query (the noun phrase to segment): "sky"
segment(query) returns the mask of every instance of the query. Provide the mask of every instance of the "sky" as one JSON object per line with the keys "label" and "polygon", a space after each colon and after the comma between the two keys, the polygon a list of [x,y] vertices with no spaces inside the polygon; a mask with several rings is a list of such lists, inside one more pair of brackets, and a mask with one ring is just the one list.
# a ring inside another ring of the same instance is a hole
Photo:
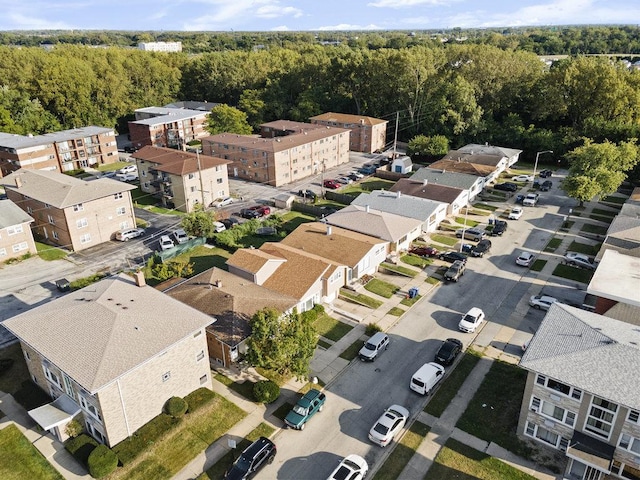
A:
{"label": "sky", "polygon": [[640,2],[636,0],[175,0],[169,1],[147,0],[1,0],[0,30],[119,30],[142,31],[303,31],[368,30],[406,30],[534,26],[602,24],[640,24]]}

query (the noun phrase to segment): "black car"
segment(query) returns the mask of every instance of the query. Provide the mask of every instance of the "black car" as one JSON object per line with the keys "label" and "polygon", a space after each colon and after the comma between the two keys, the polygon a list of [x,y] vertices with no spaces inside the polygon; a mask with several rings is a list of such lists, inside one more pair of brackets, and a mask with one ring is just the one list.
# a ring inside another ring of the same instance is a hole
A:
{"label": "black car", "polygon": [[266,465],[272,463],[276,453],[276,447],[274,443],[265,437],[261,437],[246,448],[226,473],[224,479],[227,480],[242,480],[252,478]]}
{"label": "black car", "polygon": [[526,196],[522,194],[518,194],[515,199],[515,203],[518,204],[523,204],[523,201],[525,197]]}
{"label": "black car", "polygon": [[547,169],[540,171],[539,176],[539,177],[544,178],[548,178],[552,176],[552,171],[548,169]]}
{"label": "black car", "polygon": [[452,263],[459,260],[466,262],[467,258],[467,256],[459,252],[451,251],[441,253],[438,257],[439,259]]}
{"label": "black car", "polygon": [[236,218],[230,217],[231,218],[219,220],[221,224],[222,223],[225,227],[228,230],[239,223],[239,222]]}
{"label": "black car", "polygon": [[493,188],[496,190],[498,190],[510,192],[514,192],[518,190],[519,188],[517,184],[509,182],[504,182],[506,183],[496,184]]}
{"label": "black car", "polygon": [[508,226],[507,222],[502,220],[496,220],[494,224],[494,228],[492,229],[491,234],[493,236],[500,236],[507,230]]}
{"label": "black car", "polygon": [[240,216],[243,218],[247,219],[251,219],[258,218],[262,216],[260,212],[256,209],[250,208],[245,208],[240,211]]}
{"label": "black car", "polygon": [[304,198],[308,198],[314,201],[316,200],[317,196],[317,194],[311,190],[307,189],[305,190],[299,190],[297,194],[299,196]]}
{"label": "black car", "polygon": [[436,362],[442,365],[448,365],[452,364],[455,359],[462,349],[463,345],[461,341],[457,339],[453,338],[449,338],[444,341],[435,356],[435,362]]}
{"label": "black car", "polygon": [[540,189],[542,191],[549,191],[553,185],[552,181],[548,180],[546,180],[541,184]]}
{"label": "black car", "polygon": [[135,153],[137,150],[138,149],[133,146],[125,146],[123,149],[124,152],[127,153]]}
{"label": "black car", "polygon": [[477,245],[475,245],[471,251],[471,255],[475,257],[483,257],[485,253],[489,252],[491,248],[492,244],[490,240],[486,239],[482,239]]}

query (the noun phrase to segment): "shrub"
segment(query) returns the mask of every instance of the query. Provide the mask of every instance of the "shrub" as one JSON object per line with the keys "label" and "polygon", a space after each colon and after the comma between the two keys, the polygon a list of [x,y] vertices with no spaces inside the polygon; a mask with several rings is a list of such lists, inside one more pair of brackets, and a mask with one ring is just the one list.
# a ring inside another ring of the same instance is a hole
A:
{"label": "shrub", "polygon": [[169,415],[174,418],[178,418],[182,416],[187,412],[188,406],[187,402],[183,398],[173,396],[167,401],[165,405],[165,412]]}
{"label": "shrub", "polygon": [[98,442],[87,434],[82,434],[77,437],[68,439],[65,443],[65,448],[76,460],[84,465],[88,465],[88,458],[95,448],[99,445]]}
{"label": "shrub", "polygon": [[365,331],[366,335],[371,336],[376,333],[382,331],[382,329],[377,323],[367,324]]}
{"label": "shrub", "polygon": [[256,401],[262,403],[272,403],[279,397],[280,393],[280,387],[274,382],[270,380],[263,380],[256,383],[253,388],[253,394]]}
{"label": "shrub", "polygon": [[77,437],[83,431],[83,427],[81,423],[76,420],[71,420],[67,425],[65,429],[65,433],[70,437]]}
{"label": "shrub", "polygon": [[318,317],[318,313],[316,311],[312,309],[304,312],[300,314],[301,319],[305,321],[313,323],[317,318]]}
{"label": "shrub", "polygon": [[325,312],[325,310],[324,306],[320,304],[316,304],[315,306],[314,304],[313,310],[319,315]]}
{"label": "shrub", "polygon": [[208,389],[203,387],[201,387],[187,395],[184,399],[187,403],[188,407],[188,411],[191,413],[206,405],[210,402],[216,397],[215,393]]}
{"label": "shrub", "polygon": [[91,476],[98,479],[103,477],[113,472],[117,468],[118,462],[118,458],[114,452],[105,445],[98,445],[91,453],[88,458],[88,466]]}

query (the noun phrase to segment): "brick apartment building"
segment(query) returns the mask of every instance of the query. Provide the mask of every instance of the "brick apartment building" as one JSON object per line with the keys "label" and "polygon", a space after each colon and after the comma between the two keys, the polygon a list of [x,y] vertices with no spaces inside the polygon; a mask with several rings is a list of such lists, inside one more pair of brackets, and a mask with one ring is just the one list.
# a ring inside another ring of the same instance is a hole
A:
{"label": "brick apartment building", "polygon": [[310,118],[311,123],[320,125],[336,127],[348,129],[351,131],[350,140],[350,150],[359,152],[372,153],[377,151],[381,151],[385,148],[386,140],[386,133],[388,121],[367,116],[328,112]]}
{"label": "brick apartment building", "polygon": [[[128,123],[130,140],[133,147],[140,148],[147,145],[159,147],[166,147],[183,149],[188,142],[198,140],[208,135],[206,128],[206,122],[209,111],[195,110],[184,108],[162,107],[146,107],[135,111],[135,120]],[[216,105],[212,103],[211,108]]]}
{"label": "brick apartment building", "polygon": [[37,252],[30,225],[35,220],[14,203],[10,200],[0,200],[0,262],[28,254],[36,254]]}

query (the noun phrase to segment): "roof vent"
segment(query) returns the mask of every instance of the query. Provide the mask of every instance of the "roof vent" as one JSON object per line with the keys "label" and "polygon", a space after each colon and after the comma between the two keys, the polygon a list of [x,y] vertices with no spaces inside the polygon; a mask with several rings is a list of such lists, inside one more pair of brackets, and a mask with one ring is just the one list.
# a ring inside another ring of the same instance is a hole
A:
{"label": "roof vent", "polygon": [[424,179],[423,182],[423,186],[426,186],[428,183],[428,179]]}

